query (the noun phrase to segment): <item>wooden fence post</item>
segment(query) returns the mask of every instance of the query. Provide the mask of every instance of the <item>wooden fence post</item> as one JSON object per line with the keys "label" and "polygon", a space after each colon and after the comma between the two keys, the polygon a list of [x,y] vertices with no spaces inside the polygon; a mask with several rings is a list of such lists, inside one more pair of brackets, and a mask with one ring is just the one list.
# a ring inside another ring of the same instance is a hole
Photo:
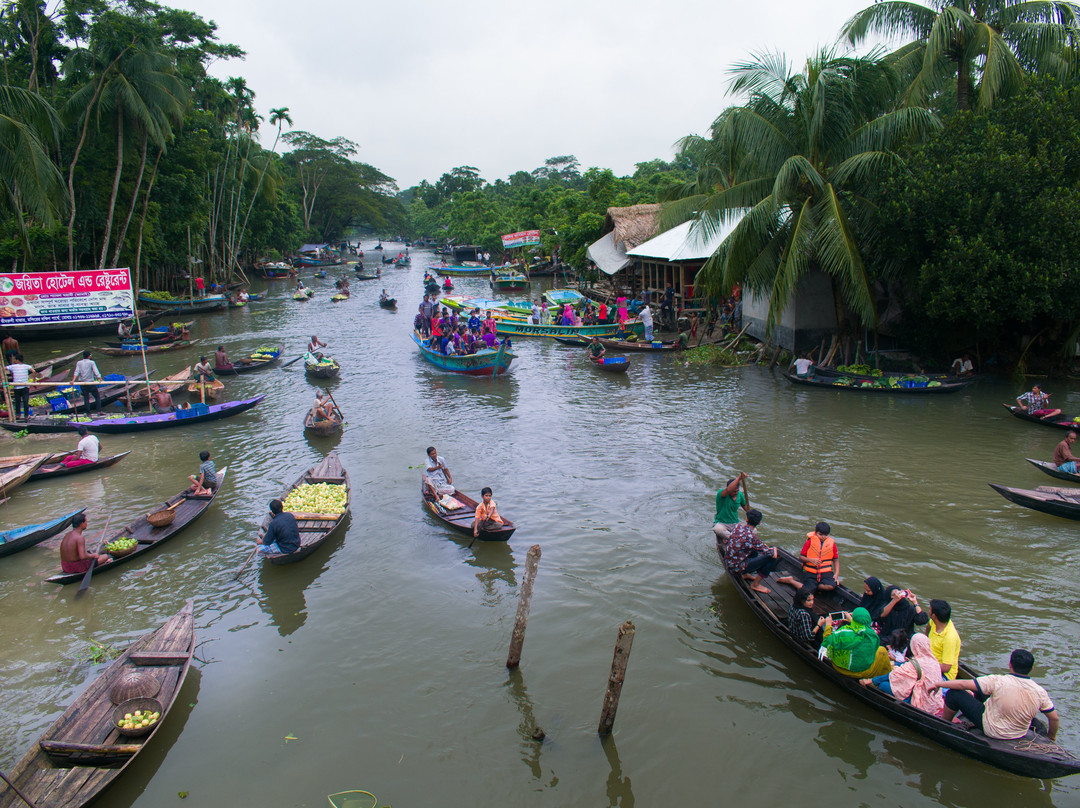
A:
{"label": "wooden fence post", "polygon": [[538,544],[532,546],[527,553],[525,574],[521,589],[516,617],[506,664],[508,668],[514,669],[519,665],[531,600],[532,592],[542,548]]}
{"label": "wooden fence post", "polygon": [[610,735],[616,715],[629,657],[636,629],[633,623],[628,620],[620,626],[614,652],[607,690],[605,696],[598,731],[599,735]]}

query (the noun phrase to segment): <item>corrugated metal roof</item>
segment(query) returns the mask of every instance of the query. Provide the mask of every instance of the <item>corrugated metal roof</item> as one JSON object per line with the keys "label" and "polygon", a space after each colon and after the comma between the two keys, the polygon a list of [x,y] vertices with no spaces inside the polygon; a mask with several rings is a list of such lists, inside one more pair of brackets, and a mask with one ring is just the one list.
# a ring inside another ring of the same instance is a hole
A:
{"label": "corrugated metal roof", "polygon": [[694,221],[687,221],[628,251],[629,256],[661,259],[672,262],[702,260],[707,259],[733,230],[737,222],[726,224],[716,236],[706,242],[702,241],[697,234],[690,232]]}

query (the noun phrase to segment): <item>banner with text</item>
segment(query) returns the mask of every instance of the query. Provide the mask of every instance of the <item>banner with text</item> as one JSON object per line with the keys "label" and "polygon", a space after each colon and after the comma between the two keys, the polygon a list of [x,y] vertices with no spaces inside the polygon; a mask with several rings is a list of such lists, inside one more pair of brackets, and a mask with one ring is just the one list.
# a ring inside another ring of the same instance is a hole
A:
{"label": "banner with text", "polygon": [[540,244],[540,230],[529,230],[503,235],[501,236],[503,248],[506,249]]}
{"label": "banner with text", "polygon": [[127,268],[118,269],[16,274],[0,274],[0,327],[49,323],[129,318],[134,316],[134,310],[130,275]]}

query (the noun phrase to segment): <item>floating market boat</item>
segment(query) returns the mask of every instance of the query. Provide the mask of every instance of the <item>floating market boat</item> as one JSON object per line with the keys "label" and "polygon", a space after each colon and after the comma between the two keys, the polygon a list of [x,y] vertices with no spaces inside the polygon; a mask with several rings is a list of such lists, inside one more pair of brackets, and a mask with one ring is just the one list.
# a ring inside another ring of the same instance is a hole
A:
{"label": "floating market boat", "polygon": [[248,359],[235,361],[227,368],[215,367],[214,372],[219,375],[237,375],[260,370],[273,366],[277,363],[283,351],[283,346],[270,347],[264,346],[252,353]]}
{"label": "floating market boat", "polygon": [[[800,574],[803,565],[791,553],[778,548],[779,566],[762,584],[772,591],[767,594],[754,592],[739,574],[725,568],[736,590],[755,615],[798,658],[849,696],[863,703],[889,718],[943,746],[996,767],[1024,776],[1046,779],[1080,773],[1080,759],[1046,737],[1046,727],[1036,718],[1037,731],[1019,740],[993,740],[978,730],[928,714],[873,687],[860,685],[860,680],[839,673],[829,661],[819,661],[816,648],[797,639],[791,634],[784,619],[791,604],[794,590],[776,582],[777,577]],[[824,616],[831,612],[850,611],[859,605],[860,597],[845,587],[839,585],[835,591],[817,591],[814,614]],[[959,678],[969,679],[980,674],[961,662]]]}
{"label": "floating market boat", "polygon": [[600,338],[600,342],[607,349],[628,352],[672,352],[681,350],[677,341],[666,342],[658,341],[630,341]]}
{"label": "floating market boat", "polygon": [[423,338],[414,330],[412,337],[424,359],[443,370],[467,375],[482,376],[490,376],[506,372],[517,356],[501,346],[497,349],[484,349],[473,354],[463,355],[445,355],[431,347],[429,338]]}
{"label": "floating market boat", "polygon": [[[285,504],[285,511],[294,513],[300,533],[301,545],[296,551],[286,554],[270,554],[262,557],[273,564],[288,564],[303,560],[338,531],[344,524],[350,510],[350,479],[336,452],[331,452],[324,460],[305,472],[292,485],[288,486],[279,498]],[[321,484],[344,487],[345,499],[340,513],[321,513],[297,510],[288,502],[289,496],[304,486],[316,486]],[[259,537],[264,536],[272,517],[268,514],[259,530]]]}
{"label": "floating market boat", "polygon": [[89,420],[83,417],[77,419],[60,416],[34,418],[24,422],[0,422],[0,427],[9,431],[18,431],[25,429],[31,433],[53,433],[74,432],[80,424],[95,433],[110,433],[141,432],[194,424],[223,419],[241,413],[254,407],[265,398],[265,394],[254,398],[211,405],[196,403],[185,409],[179,409],[174,412],[136,416],[124,414],[119,414],[112,418],[93,419]]}
{"label": "floating market boat", "polygon": [[142,330],[145,335],[151,335],[151,338],[160,335],[168,334],[170,328],[174,329],[178,332],[182,332],[189,329],[194,325],[194,321],[186,321],[182,322],[178,321],[168,325],[162,325]]}
{"label": "floating market boat", "polygon": [[1080,488],[1071,488],[1040,486],[1035,489],[1022,489],[992,483],[988,485],[1009,501],[1027,508],[1052,515],[1069,519],[1080,520]]}
{"label": "floating market boat", "polygon": [[0,557],[7,556],[36,545],[54,536],[69,526],[74,517],[84,512],[85,507],[51,521],[8,530],[0,532]]}
{"label": "floating market boat", "polygon": [[1080,431],[1080,416],[1071,416],[1063,413],[1050,419],[1046,419],[1032,415],[1028,412],[1015,405],[1002,404],[1011,414],[1019,419],[1044,426],[1057,428],[1067,430],[1076,430]]}
{"label": "floating market boat", "polygon": [[529,288],[529,279],[523,274],[516,272],[511,272],[507,273],[492,273],[491,286],[498,291],[504,291],[525,290]]}
{"label": "floating market boat", "polygon": [[468,262],[458,265],[428,265],[427,269],[444,276],[461,277],[479,277],[486,276],[491,271],[489,267],[479,263]]}
{"label": "floating market boat", "polygon": [[967,380],[952,382],[943,382],[929,379],[923,376],[911,376],[882,378],[873,381],[853,379],[849,377],[829,378],[818,378],[813,375],[802,377],[786,372],[782,375],[794,384],[825,389],[853,391],[868,393],[895,395],[918,395],[956,393],[968,387],[973,380]]}
{"label": "floating market boat", "polygon": [[606,356],[599,359],[589,357],[589,361],[592,366],[599,370],[610,373],[626,373],[630,364],[630,360],[625,357],[610,357]]}
{"label": "floating market boat", "polygon": [[314,407],[304,416],[304,427],[306,431],[315,436],[320,437],[328,437],[339,434],[343,431],[343,421],[339,412],[335,409],[330,419],[316,419],[314,413]]}
{"label": "floating market boat", "polygon": [[342,293],[338,293],[330,298],[331,302],[344,302],[350,298],[349,294]]}
{"label": "floating market boat", "polygon": [[40,466],[32,472],[29,478],[29,482],[38,482],[79,473],[111,467],[128,455],[131,451],[127,451],[109,456],[99,456],[98,461],[71,466],[65,466],[62,462],[71,452],[56,453],[48,456]]}
{"label": "floating market boat", "polygon": [[644,334],[644,326],[640,322],[630,323],[624,328],[617,324],[608,324],[583,326],[537,325],[521,321],[505,319],[496,319],[497,334],[518,337],[541,338],[574,337],[591,339],[594,335],[600,337],[614,337],[620,333],[634,333],[640,335]]}
{"label": "floating market boat", "polygon": [[187,391],[190,395],[209,400],[218,400],[225,392],[225,384],[216,378],[212,382],[198,381],[190,382],[187,386]]}
{"label": "floating market boat", "polygon": [[[93,802],[120,776],[152,739],[173,707],[190,668],[195,646],[192,602],[188,601],[182,610],[158,629],[139,638],[79,695],[49,727],[7,775],[15,788],[0,782],[0,808],[25,808],[24,797],[38,808],[81,808]],[[154,705],[159,717],[142,735],[123,735],[116,725],[115,712],[125,696],[138,698],[144,694],[147,706]]]}
{"label": "floating market boat", "polygon": [[1027,461],[1040,470],[1052,477],[1073,482],[1080,483],[1080,475],[1059,470],[1057,466],[1051,462],[1036,460],[1037,459],[1026,458]]}
{"label": "floating market boat", "polygon": [[[0,317],[0,331],[6,331],[19,342],[68,339],[77,340],[85,340],[90,337],[117,335],[119,324],[132,318],[109,318],[75,321],[68,323],[56,323],[25,325],[6,325]],[[154,319],[164,316],[165,312],[157,312],[151,313],[139,312],[140,325],[144,328],[151,325]],[[81,350],[75,357],[81,357]]]}
{"label": "floating market boat", "polygon": [[395,298],[380,298],[379,303],[380,306],[386,309],[396,309],[397,302]]}
{"label": "floating market boat", "polygon": [[308,376],[314,378],[332,378],[338,376],[340,369],[339,364],[333,359],[325,356],[320,360],[316,360],[314,356],[309,353],[304,356],[305,367],[305,371]]}
{"label": "floating market boat", "polygon": [[[114,530],[106,535],[101,543],[102,548],[119,538],[134,538],[137,543],[135,549],[123,555],[112,555],[108,561],[95,563],[95,577],[145,554],[172,538],[193,523],[207,511],[220,491],[227,473],[227,467],[217,472],[217,486],[210,495],[192,495],[188,487],[167,500],[150,514],[144,514],[124,527]],[[46,578],[48,582],[64,585],[80,582],[85,573],[61,573]],[[174,513],[170,523],[156,527],[150,521],[154,514],[164,510],[170,510]]]}
{"label": "floating market boat", "polygon": [[137,301],[148,308],[177,314],[202,313],[226,308],[228,300],[226,296],[221,294],[209,295],[202,297],[177,297],[165,292],[152,292],[148,290],[139,290]]}
{"label": "floating market boat", "polygon": [[159,353],[186,348],[197,342],[190,340],[182,340],[160,344],[155,344],[142,346],[134,345],[127,347],[116,348],[112,347],[103,347],[95,349],[109,356],[134,356],[143,353]]}
{"label": "floating market boat", "polygon": [[[472,536],[473,530],[473,523],[478,502],[456,489],[452,495],[445,495],[436,500],[421,487],[422,503],[427,510],[444,524],[457,532]],[[504,518],[502,527],[494,531],[480,530],[475,538],[482,541],[507,541],[516,530],[515,524]]]}

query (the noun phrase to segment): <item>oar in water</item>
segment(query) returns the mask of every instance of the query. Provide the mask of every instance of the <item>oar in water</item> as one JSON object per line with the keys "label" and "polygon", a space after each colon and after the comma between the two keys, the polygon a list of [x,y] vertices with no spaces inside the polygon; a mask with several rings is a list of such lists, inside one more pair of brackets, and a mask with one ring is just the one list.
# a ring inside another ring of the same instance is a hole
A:
{"label": "oar in water", "polygon": [[258,546],[257,544],[249,556],[233,576],[233,581],[239,580],[240,576],[248,566],[258,552]]}
{"label": "oar in water", "polygon": [[95,552],[95,556],[85,574],[76,593],[75,598],[80,598],[90,586],[92,575],[97,563],[96,554],[101,552],[104,538],[111,520],[111,514],[107,519],[106,523],[99,538],[97,550]]}
{"label": "oar in water", "polygon": [[335,408],[338,412],[343,422],[344,421],[344,417],[343,413],[333,397],[332,393],[327,389],[323,388],[324,392],[326,392],[333,404]]}
{"label": "oar in water", "polygon": [[302,355],[282,365],[280,369],[284,369],[294,363],[304,358],[304,355]]}

